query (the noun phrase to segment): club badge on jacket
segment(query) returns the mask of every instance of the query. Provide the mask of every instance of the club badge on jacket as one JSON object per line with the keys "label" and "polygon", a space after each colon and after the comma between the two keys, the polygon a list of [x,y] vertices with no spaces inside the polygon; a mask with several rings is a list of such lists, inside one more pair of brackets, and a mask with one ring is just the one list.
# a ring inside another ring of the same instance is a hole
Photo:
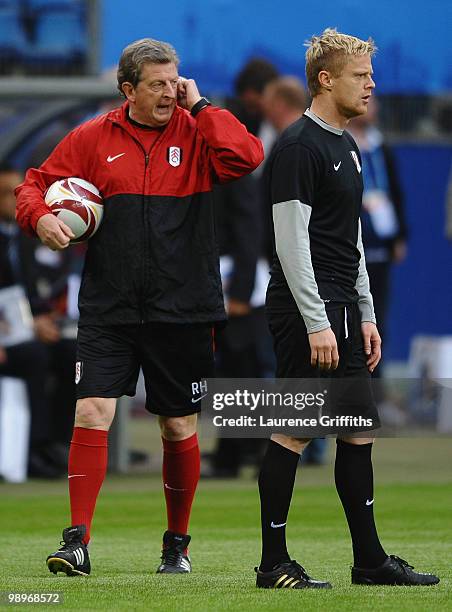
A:
{"label": "club badge on jacket", "polygon": [[182,150],[180,147],[173,146],[169,147],[168,146],[167,155],[167,159],[170,165],[174,167],[175,167],[179,166],[182,160]]}

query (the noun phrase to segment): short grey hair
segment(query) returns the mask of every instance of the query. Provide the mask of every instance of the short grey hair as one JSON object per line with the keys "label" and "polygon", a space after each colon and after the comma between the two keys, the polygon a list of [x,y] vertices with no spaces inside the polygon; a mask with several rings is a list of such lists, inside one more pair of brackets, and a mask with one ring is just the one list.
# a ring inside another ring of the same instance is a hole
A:
{"label": "short grey hair", "polygon": [[141,69],[144,64],[162,64],[173,63],[178,67],[179,59],[173,46],[168,43],[148,38],[144,38],[136,41],[128,45],[123,51],[120,58],[117,73],[117,87],[123,97],[122,83],[129,82],[136,88],[140,80]]}

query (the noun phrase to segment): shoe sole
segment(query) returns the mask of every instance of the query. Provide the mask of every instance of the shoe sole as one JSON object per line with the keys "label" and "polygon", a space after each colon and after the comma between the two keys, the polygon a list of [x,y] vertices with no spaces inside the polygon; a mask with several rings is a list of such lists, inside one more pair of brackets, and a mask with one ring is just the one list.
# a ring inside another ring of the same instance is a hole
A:
{"label": "shoe sole", "polygon": [[[256,581],[256,588],[267,589],[279,590],[290,589],[332,589],[332,585],[329,583],[325,583],[320,586],[317,584],[303,584],[299,586],[301,580],[296,579],[286,586],[279,586],[278,582],[270,584],[260,584]],[[287,579],[287,578],[282,581],[283,584]]]}
{"label": "shoe sole", "polygon": [[305,585],[297,587],[297,583],[293,583],[285,587],[279,588],[278,586],[270,585],[260,585],[256,584],[256,588],[262,589],[285,590],[292,589],[299,590],[304,589],[302,590],[309,589],[328,589],[326,590],[332,589],[332,585],[326,586],[321,586]]}
{"label": "shoe sole", "polygon": [[88,576],[88,574],[75,569],[74,566],[64,559],[54,557],[47,560],[47,564],[49,571],[55,574],[58,572],[64,573],[68,576]]}
{"label": "shoe sole", "polygon": [[[287,587],[281,588],[283,589],[277,589],[279,588],[272,585],[256,585],[256,588],[262,589],[266,589],[281,590],[294,589],[296,585],[296,583],[293,583]],[[303,587],[299,587],[299,589],[304,589],[309,587],[304,586]]]}
{"label": "shoe sole", "polygon": [[184,570],[170,569],[166,569],[164,570],[157,570],[156,573],[159,574],[188,574],[192,572],[190,571]]}
{"label": "shoe sole", "polygon": [[352,585],[363,586],[375,586],[404,587],[406,586],[411,587],[416,587],[421,586],[425,587],[434,586],[439,583],[439,579],[437,582],[423,583],[384,583],[374,582],[370,580],[369,581],[355,582],[352,581]]}

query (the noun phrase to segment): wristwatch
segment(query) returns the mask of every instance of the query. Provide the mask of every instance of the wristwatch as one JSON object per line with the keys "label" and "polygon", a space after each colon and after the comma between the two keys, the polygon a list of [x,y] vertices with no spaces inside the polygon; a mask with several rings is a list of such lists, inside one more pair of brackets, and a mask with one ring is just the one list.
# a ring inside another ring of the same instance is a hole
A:
{"label": "wristwatch", "polygon": [[200,111],[206,107],[211,105],[211,103],[207,98],[203,97],[201,97],[196,104],[194,104],[190,111],[192,116],[195,117]]}

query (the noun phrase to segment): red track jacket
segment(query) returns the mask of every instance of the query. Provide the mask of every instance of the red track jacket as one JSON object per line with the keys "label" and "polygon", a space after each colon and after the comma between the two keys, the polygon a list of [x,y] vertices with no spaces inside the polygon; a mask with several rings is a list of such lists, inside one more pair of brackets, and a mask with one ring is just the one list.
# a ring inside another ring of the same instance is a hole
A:
{"label": "red track jacket", "polygon": [[[219,268],[211,190],[214,182],[227,182],[249,173],[261,163],[263,156],[262,144],[228,111],[211,106],[200,111],[195,118],[187,111],[177,106],[170,121],[160,135],[147,156],[127,119],[128,107],[127,101],[122,107],[83,123],[65,137],[39,169],[29,169],[23,184],[17,188],[17,221],[27,233],[34,233],[39,217],[49,212],[43,198],[44,191],[56,180],[73,176],[82,178],[97,186],[104,199],[104,218],[98,231],[89,241],[79,298],[80,325],[114,325],[156,321],[180,323],[196,323],[220,321],[225,318]],[[172,147],[179,149],[179,156],[171,159]]]}

